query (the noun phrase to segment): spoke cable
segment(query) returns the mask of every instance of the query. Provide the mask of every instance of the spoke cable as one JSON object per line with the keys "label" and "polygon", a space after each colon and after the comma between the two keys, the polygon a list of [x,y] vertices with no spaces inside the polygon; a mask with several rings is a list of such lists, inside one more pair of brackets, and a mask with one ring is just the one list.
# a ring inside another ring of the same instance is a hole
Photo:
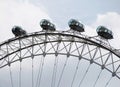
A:
{"label": "spoke cable", "polygon": [[68,59],[67,57],[65,62],[61,73],[60,76],[57,86],[58,87],[59,87],[63,74],[68,60]]}
{"label": "spoke cable", "polygon": [[11,86],[14,87],[13,82],[12,73],[10,65],[9,68],[10,76]]}
{"label": "spoke cable", "polygon": [[106,84],[105,87],[107,87],[110,82],[111,81],[113,77],[111,77]]}
{"label": "spoke cable", "polygon": [[89,69],[91,65],[90,63],[88,67],[86,70],[85,74],[83,76],[81,81],[80,82],[78,87],[80,87],[87,74]]}
{"label": "spoke cable", "polygon": [[40,87],[41,83],[42,74],[43,70],[44,62],[45,57],[43,57],[42,60],[41,68],[39,74],[39,75],[38,79],[39,77],[38,82],[38,87]]}
{"label": "spoke cable", "polygon": [[54,65],[52,78],[51,87],[55,87],[56,76],[58,63],[58,59],[56,55]]}
{"label": "spoke cable", "polygon": [[42,56],[40,62],[39,66],[38,75],[37,76],[36,87],[39,87],[37,86],[39,82],[39,78],[41,70],[42,64]]}
{"label": "spoke cable", "polygon": [[21,73],[22,69],[21,65],[21,61],[20,62],[19,74],[19,87],[21,87]]}
{"label": "spoke cable", "polygon": [[34,87],[34,62],[32,57],[32,87]]}
{"label": "spoke cable", "polygon": [[93,86],[94,87],[95,87],[99,79],[102,72],[102,70],[101,70]]}
{"label": "spoke cable", "polygon": [[75,80],[78,70],[79,65],[80,63],[80,59],[77,64],[75,72],[72,80],[71,87],[73,87],[73,84]]}

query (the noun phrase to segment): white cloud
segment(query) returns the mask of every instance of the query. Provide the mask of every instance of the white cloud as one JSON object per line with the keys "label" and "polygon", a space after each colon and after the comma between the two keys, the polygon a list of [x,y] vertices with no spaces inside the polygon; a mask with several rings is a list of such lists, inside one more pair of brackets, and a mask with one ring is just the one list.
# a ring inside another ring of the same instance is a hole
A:
{"label": "white cloud", "polygon": [[1,30],[0,34],[1,34],[0,38],[0,42],[1,42],[10,38],[14,36],[13,35],[11,32],[11,28],[15,25],[18,25],[22,27],[29,32],[33,32],[41,30],[40,29],[39,23],[41,19],[45,18],[50,19],[50,18],[46,12],[41,9],[42,7],[41,5],[41,8],[34,5],[28,2],[19,2],[15,0],[10,1],[8,0],[1,0],[0,3],[0,32]]}
{"label": "white cloud", "polygon": [[[100,25],[102,25],[113,31],[114,39],[110,40],[111,45],[117,49],[120,49],[120,44],[119,46],[120,40],[120,14],[119,14],[115,12],[110,12],[103,14],[99,14],[97,17],[96,21],[90,25],[87,25],[86,28],[86,33],[91,36],[94,35],[92,36],[97,35],[96,30],[96,28]],[[117,42],[118,42],[117,44],[116,42]]]}
{"label": "white cloud", "polygon": [[119,22],[120,24],[120,14],[119,14],[115,12],[109,12],[105,14],[99,14],[97,17],[96,23],[93,24],[98,25],[104,25],[108,27],[118,29],[116,28],[120,27]]}

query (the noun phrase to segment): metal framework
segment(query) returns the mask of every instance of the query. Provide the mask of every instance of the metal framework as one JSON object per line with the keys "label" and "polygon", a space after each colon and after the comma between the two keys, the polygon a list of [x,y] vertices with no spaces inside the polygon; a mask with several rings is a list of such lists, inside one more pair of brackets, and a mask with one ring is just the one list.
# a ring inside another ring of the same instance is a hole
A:
{"label": "metal framework", "polygon": [[[48,31],[44,31],[32,33],[27,35],[15,38],[10,39],[0,44],[0,68],[2,68],[6,66],[11,66],[11,64],[17,61],[22,61],[23,59],[31,57],[34,58],[34,56],[43,55],[44,57],[47,55],[56,55],[54,56],[62,55],[66,55],[67,57],[72,56],[77,57],[79,60],[84,59],[91,62],[90,63],[90,64],[94,63],[100,66],[102,71],[104,69],[105,69],[112,73],[113,78],[115,75],[119,80],[120,78],[120,52],[109,45],[109,44],[102,41],[96,37],[89,37],[78,32],[77,33],[73,31],[69,30],[71,31],[58,31],[52,32]],[[61,48],[60,46],[61,44]]]}
{"label": "metal framework", "polygon": [[[60,87],[62,82],[64,73],[67,66],[68,60],[73,57],[77,59],[76,68],[73,75],[73,78],[71,78],[71,83],[68,84],[72,87],[74,87],[76,78],[78,78],[77,75],[79,67],[81,60],[84,60],[89,62],[89,63],[88,67],[84,70],[84,74],[82,74],[82,76],[79,82],[77,87],[81,87],[87,75],[90,70],[92,64],[94,64],[100,66],[101,68],[95,81],[92,87],[96,87],[96,86],[98,83],[101,76],[101,72],[102,74],[103,70],[107,70],[111,75],[104,87],[107,87],[113,77],[119,78],[117,79],[120,80],[120,54],[119,50],[115,49],[114,48],[110,46],[109,42],[101,39],[99,36],[95,37],[91,37],[84,35],[79,32],[71,30],[68,31],[45,31],[37,32],[10,39],[0,44],[0,69],[2,69],[6,67],[7,66],[9,67],[9,71],[11,87],[15,87],[14,86],[13,72],[11,67],[14,62],[20,61],[20,64],[18,69],[19,73],[18,75],[19,79],[19,87],[22,87],[22,64],[21,64],[24,59],[30,58],[32,59],[31,78],[32,79],[31,82],[32,87],[41,87],[42,85],[42,80],[44,65],[46,56],[51,55],[55,57],[54,60],[53,72],[51,74],[51,84],[50,82],[51,87]],[[33,59],[37,57],[38,56],[42,56],[40,61],[40,65],[38,68],[38,73],[36,78],[36,82],[33,80],[35,80],[34,75],[35,74],[34,69],[34,63]],[[66,57],[65,61],[61,70],[58,77],[58,75],[57,70],[61,68],[58,68],[58,60],[61,55]]]}

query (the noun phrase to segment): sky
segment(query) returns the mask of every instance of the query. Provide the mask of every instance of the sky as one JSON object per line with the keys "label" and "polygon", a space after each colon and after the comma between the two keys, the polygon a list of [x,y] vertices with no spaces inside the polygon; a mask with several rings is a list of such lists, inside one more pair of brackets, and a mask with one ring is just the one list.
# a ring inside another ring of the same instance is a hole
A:
{"label": "sky", "polygon": [[48,19],[56,25],[56,29],[61,30],[67,30],[69,29],[68,25],[68,21],[72,18],[77,19],[82,23],[84,24],[85,28],[85,34],[90,36],[94,36],[97,35],[96,32],[96,28],[100,25],[106,26],[108,28],[113,31],[114,35],[114,39],[112,40],[110,40],[111,45],[117,49],[120,49],[120,40],[120,4],[119,6],[120,0],[0,0],[0,42],[2,42],[14,37],[14,36],[11,31],[12,27],[15,25],[21,26],[24,29],[29,33],[30,33],[43,30],[40,27],[39,23],[41,19]]}
{"label": "sky", "polygon": [[[69,29],[68,25],[68,21],[72,18],[76,19],[80,21],[85,25],[85,29],[86,33],[90,36],[92,36],[96,35],[96,29],[99,25],[103,25],[113,31],[115,39],[111,40],[111,43],[115,42],[116,39],[117,41],[120,39],[119,32],[118,34],[120,27],[120,9],[119,11],[120,6],[119,5],[120,1],[118,0],[90,0],[92,1],[86,0],[48,0],[11,0],[13,1],[7,0],[0,0],[0,28],[1,32],[0,33],[2,34],[0,38],[0,42],[2,42],[10,38],[14,37],[14,36],[11,32],[11,28],[15,25],[21,26],[24,29],[29,33],[37,31],[40,31],[41,29],[39,25],[40,20],[45,18],[50,20],[55,24],[57,29],[60,30],[67,30]],[[115,47],[119,49],[120,46]],[[112,44],[115,46],[116,46],[116,44]]]}

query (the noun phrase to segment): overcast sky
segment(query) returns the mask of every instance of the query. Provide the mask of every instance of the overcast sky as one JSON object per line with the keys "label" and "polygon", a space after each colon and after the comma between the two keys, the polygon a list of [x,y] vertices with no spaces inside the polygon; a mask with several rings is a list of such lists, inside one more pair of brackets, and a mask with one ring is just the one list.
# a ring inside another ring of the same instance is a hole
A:
{"label": "overcast sky", "polygon": [[2,42],[10,38],[14,37],[14,36],[11,31],[11,28],[15,25],[19,25],[29,33],[37,31],[40,31],[41,29],[39,25],[40,20],[45,18],[50,20],[55,24],[57,29],[61,30],[65,30],[69,29],[68,25],[68,21],[72,18],[73,18],[80,20],[85,26],[85,30],[87,35],[92,36],[96,35],[96,30],[97,26],[102,25],[106,26],[107,27],[114,32],[114,39],[110,41],[110,42],[114,48],[115,47],[116,49],[120,49],[120,44],[119,44],[115,42],[120,42],[120,0],[0,0],[0,42]]}
{"label": "overcast sky", "polygon": [[45,18],[49,19],[54,23],[56,24],[57,29],[61,29],[63,30],[68,29],[68,21],[72,18],[78,19],[79,20],[84,24],[86,28],[86,32],[87,32],[92,29],[93,30],[90,34],[92,35],[93,31],[94,33],[98,25],[102,25],[106,26],[112,30],[115,36],[115,40],[118,37],[120,39],[118,32],[120,28],[120,7],[119,5],[120,1],[118,0],[58,0],[60,1],[56,0],[0,0],[0,26],[1,34],[0,38],[1,42],[8,39],[9,38],[13,37],[12,32],[11,34],[11,29],[14,25],[18,25],[22,27],[27,31],[29,32],[33,32],[41,30],[40,26],[39,28],[39,23],[41,19]]}

